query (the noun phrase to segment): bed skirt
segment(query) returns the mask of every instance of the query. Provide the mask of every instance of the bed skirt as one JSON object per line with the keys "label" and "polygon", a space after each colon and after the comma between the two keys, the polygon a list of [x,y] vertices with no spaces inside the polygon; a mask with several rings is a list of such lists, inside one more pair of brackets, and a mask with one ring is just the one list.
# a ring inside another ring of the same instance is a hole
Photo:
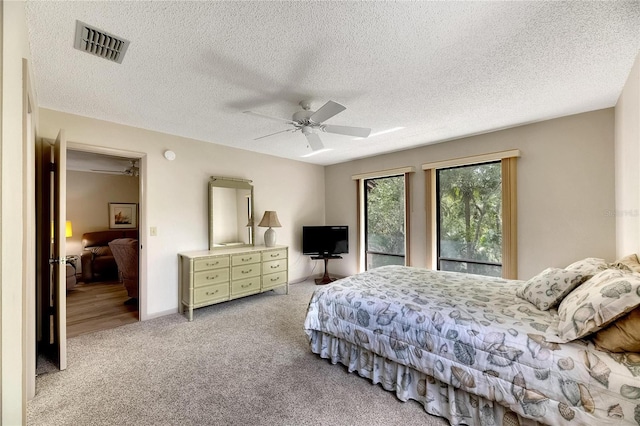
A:
{"label": "bed skirt", "polygon": [[380,384],[386,391],[395,392],[397,398],[404,402],[413,399],[422,404],[426,412],[432,415],[446,418],[453,425],[537,426],[541,423],[523,417],[511,410],[497,403],[454,387],[412,368],[397,363],[356,345],[319,331],[313,330],[311,336],[310,343],[311,351],[323,358],[328,359],[334,364],[340,363],[347,367],[350,373],[356,372],[362,377],[369,379],[375,384]]}

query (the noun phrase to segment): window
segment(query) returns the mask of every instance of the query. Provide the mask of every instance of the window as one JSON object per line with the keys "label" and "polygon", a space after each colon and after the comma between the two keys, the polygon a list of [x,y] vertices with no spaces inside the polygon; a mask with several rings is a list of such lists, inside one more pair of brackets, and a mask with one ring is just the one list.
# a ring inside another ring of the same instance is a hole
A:
{"label": "window", "polygon": [[439,169],[436,171],[437,205],[437,265],[439,270],[462,272],[501,277],[502,273],[502,196],[501,167],[500,162],[479,164]]}
{"label": "window", "polygon": [[358,238],[357,242],[358,270],[362,271],[386,265],[410,265],[410,187],[410,176],[415,170],[412,166],[351,176],[357,183],[358,218],[357,225]]}
{"label": "window", "polygon": [[421,165],[425,172],[427,239],[427,266],[435,269],[473,273],[517,279],[517,221],[516,160],[521,155],[517,149],[495,153],[425,164]]}
{"label": "window", "polygon": [[405,265],[405,194],[404,175],[368,179],[364,179],[365,197],[365,242],[366,262],[365,266],[367,270],[386,265]]}

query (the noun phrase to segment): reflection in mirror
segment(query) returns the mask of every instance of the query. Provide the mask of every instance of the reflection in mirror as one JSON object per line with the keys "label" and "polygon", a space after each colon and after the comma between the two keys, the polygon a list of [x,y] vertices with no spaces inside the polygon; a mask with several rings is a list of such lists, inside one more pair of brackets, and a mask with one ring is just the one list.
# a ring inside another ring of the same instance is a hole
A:
{"label": "reflection in mirror", "polygon": [[249,180],[211,176],[208,187],[209,205],[209,249],[250,246],[254,244],[253,239],[254,232],[253,225],[253,187]]}

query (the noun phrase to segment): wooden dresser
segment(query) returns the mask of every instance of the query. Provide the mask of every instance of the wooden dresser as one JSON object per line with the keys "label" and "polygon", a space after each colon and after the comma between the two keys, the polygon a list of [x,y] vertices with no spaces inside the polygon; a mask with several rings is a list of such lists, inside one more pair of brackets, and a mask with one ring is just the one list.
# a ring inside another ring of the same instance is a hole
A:
{"label": "wooden dresser", "polygon": [[284,286],[288,295],[288,246],[277,246],[271,247],[262,246],[183,252],[178,254],[179,262],[180,292],[179,312],[183,313],[187,308],[189,321],[193,320],[193,309],[271,290],[278,287]]}

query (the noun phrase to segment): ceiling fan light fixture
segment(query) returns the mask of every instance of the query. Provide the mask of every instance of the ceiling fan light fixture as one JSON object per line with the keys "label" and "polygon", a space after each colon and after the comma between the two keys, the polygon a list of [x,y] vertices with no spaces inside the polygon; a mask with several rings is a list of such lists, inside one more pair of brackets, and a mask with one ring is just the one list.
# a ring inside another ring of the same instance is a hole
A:
{"label": "ceiling fan light fixture", "polygon": [[293,126],[292,128],[280,131],[253,139],[256,140],[288,131],[295,132],[299,131],[307,138],[307,145],[314,153],[323,150],[324,146],[318,132],[324,132],[355,137],[368,137],[372,129],[367,128],[338,125],[328,125],[323,123],[347,108],[342,105],[330,100],[316,111],[310,110],[310,102],[302,100],[299,104],[303,109],[294,113],[291,120],[268,116],[264,114],[251,111],[244,111],[244,113],[287,123]]}

